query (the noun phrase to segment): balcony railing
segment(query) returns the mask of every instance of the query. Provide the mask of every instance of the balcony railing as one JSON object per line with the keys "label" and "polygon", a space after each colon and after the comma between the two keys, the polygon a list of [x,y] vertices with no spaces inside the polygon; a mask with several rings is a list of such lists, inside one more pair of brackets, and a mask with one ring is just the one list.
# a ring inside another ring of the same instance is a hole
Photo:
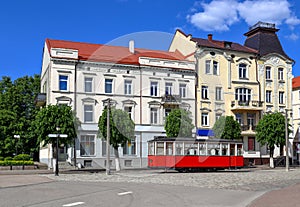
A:
{"label": "balcony railing", "polygon": [[256,126],[254,125],[242,125],[241,127],[241,131],[250,131],[248,130],[252,131],[255,131],[256,130]]}
{"label": "balcony railing", "polygon": [[241,101],[235,100],[231,102],[231,105],[232,109],[249,109],[262,110],[263,102],[261,101],[255,101],[257,100],[249,101]]}

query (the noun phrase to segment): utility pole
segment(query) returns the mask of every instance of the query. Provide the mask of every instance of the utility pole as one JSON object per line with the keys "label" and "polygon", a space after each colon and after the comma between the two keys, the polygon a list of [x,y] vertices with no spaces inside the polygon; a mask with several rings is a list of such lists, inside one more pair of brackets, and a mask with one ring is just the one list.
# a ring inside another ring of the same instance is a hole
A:
{"label": "utility pole", "polygon": [[110,99],[108,99],[107,104],[107,131],[106,148],[107,157],[106,164],[106,175],[110,175]]}
{"label": "utility pole", "polygon": [[289,171],[289,157],[288,153],[289,143],[289,137],[288,122],[288,111],[293,111],[290,109],[285,109],[285,138],[286,144],[285,142],[286,147],[285,145],[286,161],[285,160],[286,164],[286,171]]}

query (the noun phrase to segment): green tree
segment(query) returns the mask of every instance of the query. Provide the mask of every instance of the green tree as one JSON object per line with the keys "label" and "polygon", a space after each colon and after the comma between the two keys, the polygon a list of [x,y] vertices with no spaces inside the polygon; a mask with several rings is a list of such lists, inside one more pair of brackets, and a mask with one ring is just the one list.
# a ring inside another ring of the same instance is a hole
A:
{"label": "green tree", "polygon": [[[16,147],[19,152],[30,154],[33,154],[36,161],[38,158],[38,150],[36,137],[32,136],[30,127],[32,122],[35,118],[37,110],[34,103],[36,95],[40,92],[40,77],[36,75],[32,77],[26,76],[17,79],[13,82],[9,77],[2,77],[2,80],[0,80],[0,110],[2,110],[0,116],[8,117],[14,116],[14,121],[12,122],[14,126],[13,128],[8,126],[7,124],[2,125],[5,129],[5,133],[1,132],[0,143],[5,138],[9,139],[13,139],[15,141],[10,141],[14,146],[0,151],[6,151],[6,156],[11,155],[16,152]],[[15,135],[20,135],[20,139],[17,140],[12,138]],[[7,147],[11,145],[5,145]],[[6,119],[3,117],[2,120]]]}
{"label": "green tree", "polygon": [[273,156],[274,152],[275,145],[279,147],[280,145],[284,145],[285,143],[285,118],[281,113],[277,112],[273,113],[264,115],[262,119],[261,118],[256,128],[256,138],[258,142],[262,145],[266,145],[269,147],[270,151],[270,168],[274,168]]}
{"label": "green tree", "polygon": [[191,137],[192,135],[192,129],[193,131],[194,126],[192,123],[191,115],[190,112],[187,111],[182,109],[173,109],[168,115],[166,119],[164,129],[165,127],[167,137]]}
{"label": "green tree", "polygon": [[[135,125],[131,118],[130,118],[128,113],[120,109],[115,109],[113,106],[110,110],[110,144],[114,149],[115,158],[116,164],[116,170],[118,171],[120,170],[120,166],[118,148],[120,145],[124,147],[129,142],[134,138],[134,133]],[[102,114],[99,118],[98,126],[99,130],[98,133],[98,137],[107,140],[107,108],[105,108],[102,113]]]}
{"label": "green tree", "polygon": [[16,114],[8,110],[2,109],[4,110],[0,110],[0,156],[4,157],[11,156],[16,152],[17,141],[14,137],[15,126],[14,124],[16,121]]}
{"label": "green tree", "polygon": [[213,127],[213,129],[215,137],[223,139],[232,139],[230,140],[236,139],[240,139],[241,137],[241,131],[240,124],[235,120],[234,120],[233,116],[221,116],[215,123]]}
{"label": "green tree", "polygon": [[[36,116],[36,118],[31,128],[34,130],[34,133],[38,140],[38,143],[42,143],[44,146],[48,144],[52,144],[56,143],[56,138],[50,137],[47,135],[52,134],[67,134],[68,138],[61,138],[59,141],[60,144],[72,144],[77,135],[78,120],[75,116],[70,106],[64,105],[49,105],[41,109],[40,109]],[[59,127],[61,131],[57,132],[57,127]]]}

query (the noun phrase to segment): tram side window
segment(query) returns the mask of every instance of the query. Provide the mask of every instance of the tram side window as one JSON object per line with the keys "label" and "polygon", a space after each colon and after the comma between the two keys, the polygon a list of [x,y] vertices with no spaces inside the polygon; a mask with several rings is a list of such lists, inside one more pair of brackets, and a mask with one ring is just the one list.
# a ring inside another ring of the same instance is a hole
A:
{"label": "tram side window", "polygon": [[234,144],[230,144],[230,155],[235,155],[235,145]]}
{"label": "tram side window", "polygon": [[198,147],[197,144],[192,143],[194,144],[187,144],[186,142],[185,147],[185,152],[184,150],[186,156],[187,155],[195,155],[199,154],[197,152]]}
{"label": "tram side window", "polygon": [[228,148],[228,144],[222,144],[222,155],[224,156],[229,155]]}
{"label": "tram side window", "polygon": [[214,155],[212,156],[219,155],[220,151],[220,145],[218,144],[208,144],[208,155]]}
{"label": "tram side window", "polygon": [[206,145],[203,143],[199,143],[199,155],[206,155]]}
{"label": "tram side window", "polygon": [[166,155],[173,155],[173,143],[171,142],[167,142],[166,145]]}
{"label": "tram side window", "polygon": [[176,151],[176,155],[182,155],[183,149],[183,143],[176,143],[175,145]]}
{"label": "tram side window", "polygon": [[243,154],[242,145],[243,144],[238,144],[237,147],[237,155],[240,156]]}
{"label": "tram side window", "polygon": [[148,147],[148,154],[150,155],[154,155],[154,142],[149,142]]}
{"label": "tram side window", "polygon": [[156,150],[156,155],[164,155],[164,143],[162,142],[157,142],[157,150],[156,148],[157,152]]}

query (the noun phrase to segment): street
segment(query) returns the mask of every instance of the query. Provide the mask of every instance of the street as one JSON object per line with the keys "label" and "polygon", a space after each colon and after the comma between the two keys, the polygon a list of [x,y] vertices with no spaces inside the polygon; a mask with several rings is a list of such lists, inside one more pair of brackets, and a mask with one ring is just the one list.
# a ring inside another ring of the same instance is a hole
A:
{"label": "street", "polygon": [[[7,175],[0,174],[0,206],[80,206],[128,206],[132,207],[163,206],[205,206],[209,207],[224,206],[245,207],[255,200],[262,203],[261,196],[291,185],[300,182],[300,169],[293,169],[289,172],[285,172],[283,168],[274,170],[256,170],[252,171],[244,170],[216,172],[190,173],[178,173],[171,171],[165,172],[162,170],[124,170],[118,173],[114,171],[108,177],[105,172],[93,173],[86,172],[74,173],[61,173],[58,177],[51,174]],[[270,201],[274,200],[274,196]]]}

